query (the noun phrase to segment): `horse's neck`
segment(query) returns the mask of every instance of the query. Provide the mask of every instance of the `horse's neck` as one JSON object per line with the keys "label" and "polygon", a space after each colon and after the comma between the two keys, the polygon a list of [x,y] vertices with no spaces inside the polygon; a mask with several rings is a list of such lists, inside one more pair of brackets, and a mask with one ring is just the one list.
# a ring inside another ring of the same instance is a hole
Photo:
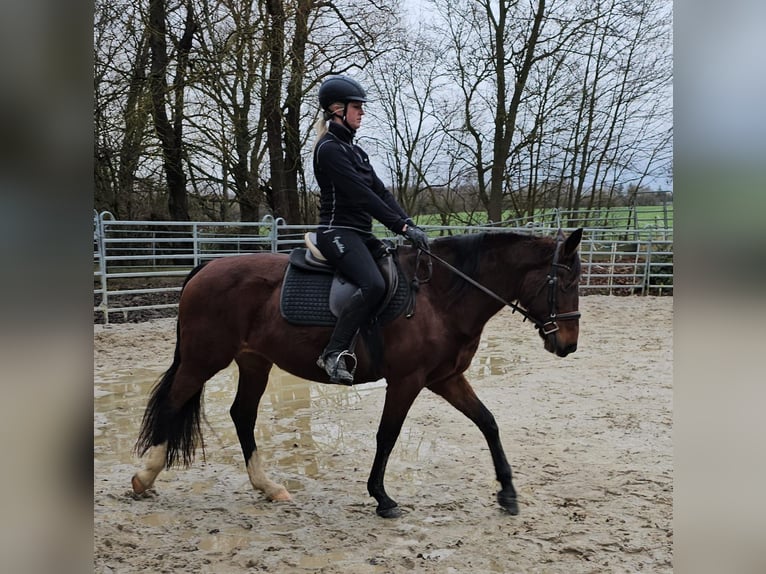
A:
{"label": "horse's neck", "polygon": [[496,296],[496,298],[473,285],[468,284],[464,285],[458,296],[450,294],[451,286],[455,279],[451,270],[442,269],[438,280],[431,285],[433,293],[431,298],[435,305],[442,308],[453,329],[457,329],[468,335],[476,335],[480,334],[487,322],[504,307],[503,301],[512,301],[515,294],[506,287],[511,281],[503,280],[503,276],[513,272],[496,257],[491,258],[487,261],[483,261],[479,271],[470,278]]}
{"label": "horse's neck", "polygon": [[474,309],[474,313],[477,323],[481,323],[481,328],[505,306],[504,302],[510,302],[516,299],[516,293],[510,278],[516,274],[515,269],[510,268],[506,263],[495,257],[489,257],[481,266],[475,280],[494,295],[487,293],[477,288],[471,288],[467,295]]}
{"label": "horse's neck", "polygon": [[521,239],[498,236],[484,242],[479,269],[473,277],[475,281],[493,293],[495,297],[475,287],[467,287],[455,308],[457,313],[470,316],[462,319],[467,330],[481,330],[488,321],[508,304],[518,302],[526,307],[528,297],[523,292],[524,281],[528,274],[536,270],[543,263],[538,260],[542,254],[531,248],[530,243]]}

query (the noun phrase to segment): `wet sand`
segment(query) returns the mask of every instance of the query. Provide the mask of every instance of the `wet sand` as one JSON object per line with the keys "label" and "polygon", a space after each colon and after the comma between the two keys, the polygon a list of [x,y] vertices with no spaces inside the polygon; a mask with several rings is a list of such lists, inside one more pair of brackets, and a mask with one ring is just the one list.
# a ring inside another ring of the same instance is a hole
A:
{"label": "wet sand", "polygon": [[545,352],[534,328],[506,310],[490,321],[468,375],[479,396],[495,416],[514,475],[521,512],[516,518],[501,511],[495,500],[497,485],[487,445],[477,428],[443,400],[425,390],[414,404],[388,466],[385,487],[405,512],[400,519],[384,520],[375,515],[375,501],[365,492],[386,385],[382,382],[347,388],[306,382],[275,370],[260,409],[255,435],[272,479],[284,484],[294,497],[292,503],[271,503],[250,487],[228,410],[236,389],[235,365],[210,379],[205,390],[205,458],[200,452],[192,468],[161,472],[152,497],[135,499],[129,481],[142,462],[131,454],[149,389],[170,363],[175,341],[175,319],[94,327],[95,413],[94,572],[352,573],[485,573],[672,572],[672,298],[590,296],[581,298],[581,334],[578,352],[562,359]]}

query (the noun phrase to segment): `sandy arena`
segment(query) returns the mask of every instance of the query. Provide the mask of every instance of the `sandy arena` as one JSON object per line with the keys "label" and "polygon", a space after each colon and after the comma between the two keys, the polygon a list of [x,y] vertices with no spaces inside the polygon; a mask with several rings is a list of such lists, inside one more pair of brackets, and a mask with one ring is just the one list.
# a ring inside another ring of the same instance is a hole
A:
{"label": "sandy arena", "polygon": [[513,517],[502,511],[494,498],[498,489],[487,444],[475,426],[440,398],[424,390],[410,412],[388,466],[385,487],[405,513],[399,520],[380,519],[366,488],[385,391],[383,381],[350,388],[309,383],[274,369],[256,424],[256,439],[272,479],[285,485],[294,497],[290,503],[271,503],[250,487],[229,410],[236,388],[236,365],[211,378],[205,390],[205,458],[200,452],[191,468],[161,472],[152,497],[133,497],[129,481],[142,462],[131,453],[150,388],[171,362],[175,339],[175,319],[94,327],[95,413],[94,571],[98,573],[166,572],[238,574],[248,572],[353,574],[419,572],[430,574],[672,572],[673,458],[672,427],[673,298],[590,296],[581,298],[579,351],[562,360],[546,352],[533,327],[506,309],[489,322],[468,376],[480,398],[495,415],[519,495],[520,515]]}

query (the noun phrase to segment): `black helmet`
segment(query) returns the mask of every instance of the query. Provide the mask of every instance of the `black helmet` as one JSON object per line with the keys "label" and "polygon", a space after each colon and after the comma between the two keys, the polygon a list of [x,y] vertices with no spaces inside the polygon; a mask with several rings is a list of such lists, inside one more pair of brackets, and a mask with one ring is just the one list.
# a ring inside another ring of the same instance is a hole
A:
{"label": "black helmet", "polygon": [[319,90],[319,102],[322,109],[328,110],[330,105],[336,102],[340,102],[345,104],[351,101],[367,102],[366,92],[359,83],[347,76],[341,75],[332,75],[324,80]]}

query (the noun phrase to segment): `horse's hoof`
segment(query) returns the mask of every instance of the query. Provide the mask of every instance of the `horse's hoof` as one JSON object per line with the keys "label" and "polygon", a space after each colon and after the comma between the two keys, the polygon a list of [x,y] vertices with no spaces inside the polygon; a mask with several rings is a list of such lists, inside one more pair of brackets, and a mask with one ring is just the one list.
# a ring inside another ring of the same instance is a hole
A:
{"label": "horse's hoof", "polygon": [[292,500],[292,498],[288,491],[284,487],[274,493],[268,495],[269,500],[276,502],[288,502]]}
{"label": "horse's hoof", "polygon": [[376,510],[377,515],[383,518],[388,518],[386,519],[395,518],[399,518],[402,514],[401,509],[397,506],[392,507],[383,509],[379,507]]}
{"label": "horse's hoof", "polygon": [[502,508],[510,514],[515,516],[519,514],[519,508],[516,497],[512,496],[504,495],[501,491],[497,496],[498,502]]}
{"label": "horse's hoof", "polygon": [[132,488],[134,493],[139,495],[144,493],[146,490],[146,488],[140,480],[136,473],[132,478],[131,482]]}

